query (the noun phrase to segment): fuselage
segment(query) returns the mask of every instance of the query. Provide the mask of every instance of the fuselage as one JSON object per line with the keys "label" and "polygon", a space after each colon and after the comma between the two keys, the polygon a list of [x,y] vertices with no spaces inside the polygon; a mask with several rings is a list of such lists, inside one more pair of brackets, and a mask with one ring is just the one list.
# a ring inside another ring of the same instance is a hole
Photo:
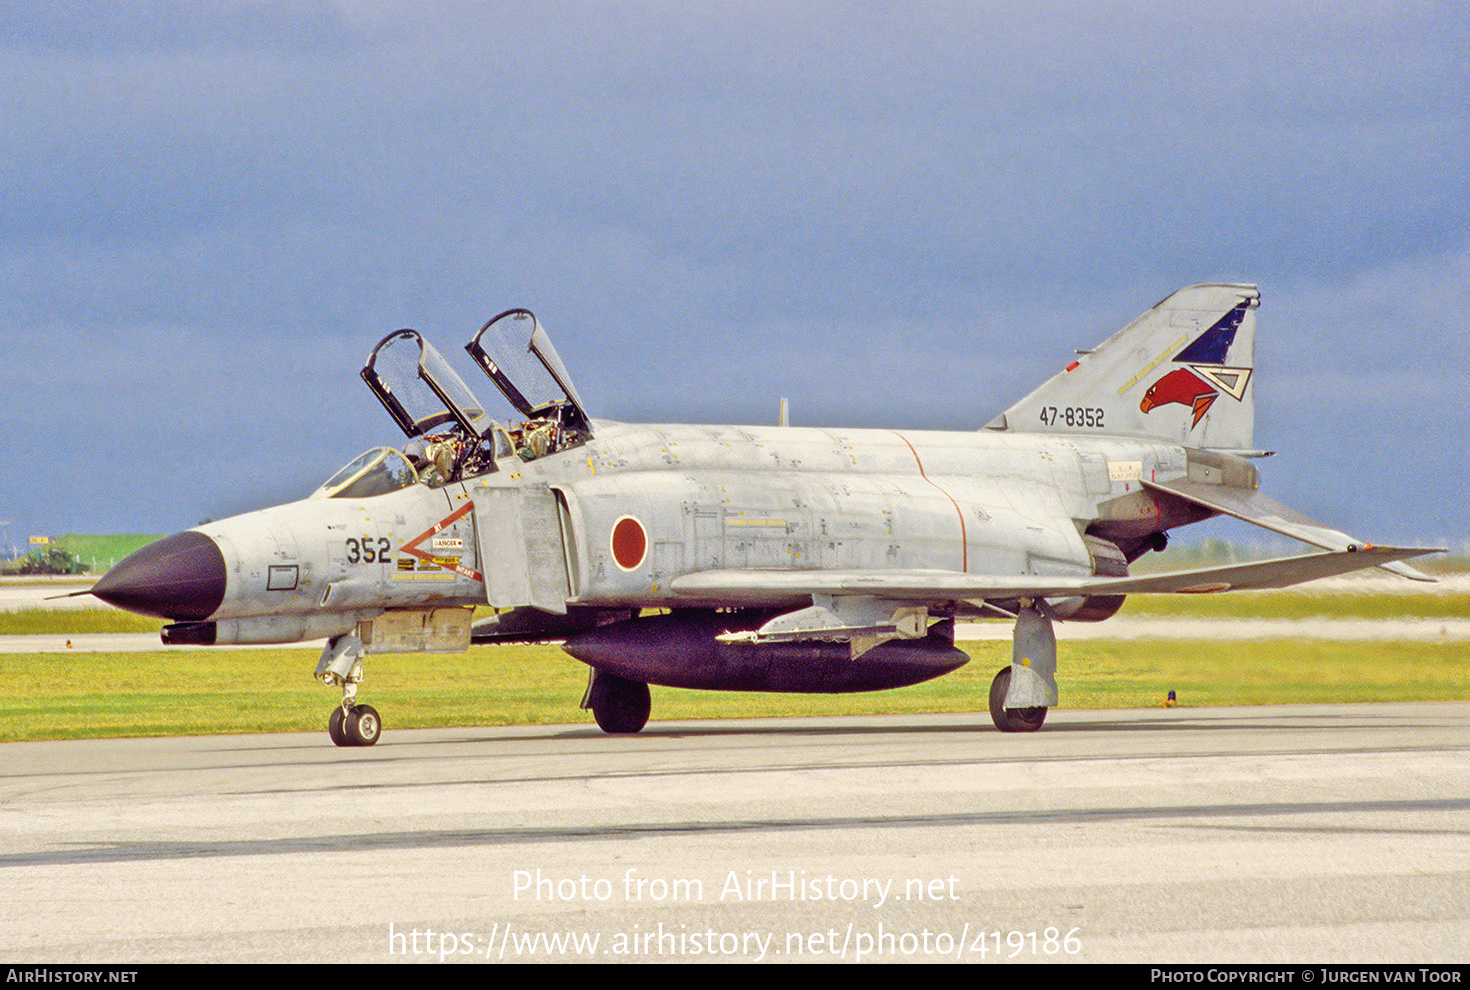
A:
{"label": "fuselage", "polygon": [[1152,440],[997,433],[596,423],[594,440],[538,459],[504,458],[491,473],[437,487],[420,484],[368,498],[312,498],[206,524],[194,530],[218,546],[225,570],[219,604],[209,615],[165,616],[215,624],[214,642],[283,642],[338,635],[386,609],[488,604],[502,609],[529,606],[555,613],[577,608],[719,607],[678,593],[671,587],[679,576],[707,570],[939,570],[975,574],[1094,574],[1098,538],[1124,546],[1196,517],[1176,517],[1141,481],[1180,478],[1188,468],[1186,448]]}

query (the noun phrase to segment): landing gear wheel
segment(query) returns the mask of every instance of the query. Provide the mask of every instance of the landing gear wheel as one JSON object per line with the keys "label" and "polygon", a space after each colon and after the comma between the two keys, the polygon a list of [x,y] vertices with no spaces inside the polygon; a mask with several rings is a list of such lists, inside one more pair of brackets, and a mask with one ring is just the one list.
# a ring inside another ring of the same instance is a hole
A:
{"label": "landing gear wheel", "polygon": [[340,747],[352,745],[346,734],[345,727],[346,716],[342,708],[339,706],[333,709],[328,725],[329,737],[334,744]]}
{"label": "landing gear wheel", "polygon": [[355,696],[363,679],[363,657],[366,651],[361,641],[355,635],[345,634],[329,640],[318,663],[314,676],[326,686],[342,688],[342,700],[329,716],[328,729],[329,737],[336,746],[370,746],[376,743],[381,733],[381,720],[377,711],[370,706],[356,704]]}
{"label": "landing gear wheel", "polygon": [[344,727],[350,745],[359,746],[370,746],[376,743],[381,735],[382,725],[378,710],[366,705],[355,706],[346,717]]}
{"label": "landing gear wheel", "polygon": [[997,728],[1003,732],[1034,732],[1042,726],[1048,709],[1044,707],[1009,709],[1004,708],[1004,703],[1009,687],[1012,667],[1008,666],[1001,669],[992,681],[989,693],[989,707],[992,718]]}
{"label": "landing gear wheel", "polygon": [[605,732],[612,734],[630,734],[639,732],[646,724],[651,711],[651,698],[647,683],[630,680],[599,672],[593,684],[591,700],[591,708],[598,726]]}

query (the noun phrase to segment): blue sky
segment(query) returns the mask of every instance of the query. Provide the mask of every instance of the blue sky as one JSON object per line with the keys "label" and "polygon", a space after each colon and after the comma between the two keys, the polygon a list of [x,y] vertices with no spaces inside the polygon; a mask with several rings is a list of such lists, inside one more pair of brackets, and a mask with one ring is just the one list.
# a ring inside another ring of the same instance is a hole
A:
{"label": "blue sky", "polygon": [[1258,283],[1257,442],[1281,453],[1260,465],[1273,496],[1380,543],[1469,538],[1470,356],[1470,28],[1455,4],[1133,3],[624,3],[432,4],[286,1],[0,6],[0,158],[0,269],[6,306],[3,431],[13,457],[0,496],[12,543],[36,532],[163,532],[305,494],[364,447],[401,438],[356,375],[373,343],[398,326],[421,329],[452,359],[485,318],[514,305],[536,310],[596,416],[621,420],[771,422],[784,395],[799,425],[975,429],[1069,360],[1178,287],[1211,280]]}

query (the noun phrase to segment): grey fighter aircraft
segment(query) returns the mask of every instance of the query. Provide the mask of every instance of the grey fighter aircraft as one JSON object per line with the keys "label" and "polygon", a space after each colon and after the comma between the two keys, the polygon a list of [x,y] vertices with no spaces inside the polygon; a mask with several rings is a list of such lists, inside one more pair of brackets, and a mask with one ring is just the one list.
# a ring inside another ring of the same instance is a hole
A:
{"label": "grey fighter aircraft", "polygon": [[[1401,562],[1430,549],[1376,547],[1296,513],[1259,492],[1253,422],[1255,287],[1205,284],[1174,293],[980,429],[964,432],[622,424],[590,419],[546,332],[528,310],[510,310],[488,321],[466,348],[517,413],[498,422],[434,348],[412,329],[389,334],[371,353],[361,376],[407,438],[406,446],[374,448],[351,462],[306,499],[199,526],[144,547],[108,572],[90,592],[117,607],[167,619],[164,643],[221,644],[327,640],[315,676],[343,693],[328,722],[337,745],[371,745],[380,737],[381,716],[356,698],[365,657],[390,652],[462,652],[477,643],[556,641],[591,668],[583,705],[608,733],[637,733],[650,715],[649,684],[722,690],[833,693],[893,688],[939,676],[968,662],[953,640],[955,620],[999,616],[1014,621],[1013,658],[989,688],[990,715],[1002,731],[1033,731],[1058,699],[1053,622],[1106,620],[1133,594],[1274,588],[1376,565],[1414,579],[1429,580]],[[1166,546],[1168,530],[1224,513],[1325,550],[1257,563],[1134,576],[1129,564]],[[475,623],[475,606],[493,606],[494,616]]]}

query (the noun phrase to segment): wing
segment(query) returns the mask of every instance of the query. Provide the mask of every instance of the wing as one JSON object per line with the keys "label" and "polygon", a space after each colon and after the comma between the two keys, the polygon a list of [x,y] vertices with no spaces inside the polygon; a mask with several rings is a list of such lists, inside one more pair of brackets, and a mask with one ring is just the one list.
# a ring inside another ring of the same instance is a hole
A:
{"label": "wing", "polygon": [[692,573],[674,579],[670,587],[677,597],[690,604],[760,607],[787,606],[815,596],[865,596],[917,604],[1148,593],[1194,593],[1279,588],[1440,551],[1430,548],[1362,547],[1243,564],[1125,577],[1021,575],[978,575],[939,570],[870,571],[849,570],[811,571],[714,570]]}

